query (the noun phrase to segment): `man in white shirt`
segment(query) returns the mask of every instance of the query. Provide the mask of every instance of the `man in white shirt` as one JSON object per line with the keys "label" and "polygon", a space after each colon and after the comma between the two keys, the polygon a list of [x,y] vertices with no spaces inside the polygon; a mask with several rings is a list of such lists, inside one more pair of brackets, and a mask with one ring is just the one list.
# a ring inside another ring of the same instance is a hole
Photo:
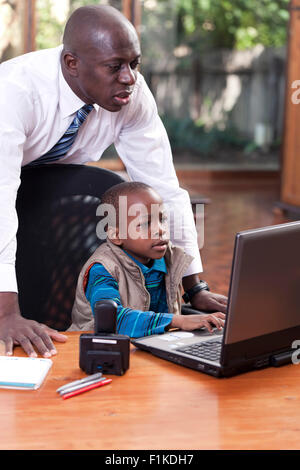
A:
{"label": "man in white shirt", "polygon": [[14,344],[20,344],[28,355],[35,356],[34,346],[46,358],[56,353],[52,340],[65,341],[65,336],[37,322],[23,318],[19,309],[15,268],[17,220],[15,204],[22,166],[38,161],[54,147],[72,123],[77,112],[85,105],[93,105],[68,151],[56,162],[71,163],[81,163],[98,160],[105,149],[114,143],[131,179],[144,182],[155,188],[162,196],[165,204],[181,218],[182,230],[180,239],[173,239],[173,243],[180,245],[194,258],[183,279],[184,289],[189,292],[191,304],[196,308],[226,312],[227,297],[208,292],[199,281],[199,274],[202,270],[195,227],[188,194],[179,185],[173,165],[169,142],[164,128],[159,118],[153,97],[138,70],[141,56],[140,45],[135,29],[120,12],[109,6],[90,6],[80,8],[72,14],[66,26],[62,46],[56,48],[30,53],[5,62],[0,67],[0,160],[0,340],[4,341],[7,354],[12,354]]}

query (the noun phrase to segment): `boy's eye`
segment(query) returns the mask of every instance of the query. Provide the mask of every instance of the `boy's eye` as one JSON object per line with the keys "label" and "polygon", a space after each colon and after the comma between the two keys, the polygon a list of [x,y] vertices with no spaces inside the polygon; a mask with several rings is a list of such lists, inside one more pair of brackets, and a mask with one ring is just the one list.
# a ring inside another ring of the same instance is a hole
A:
{"label": "boy's eye", "polygon": [[138,225],[137,227],[140,228],[148,228],[150,224],[150,221],[147,221],[139,224]]}

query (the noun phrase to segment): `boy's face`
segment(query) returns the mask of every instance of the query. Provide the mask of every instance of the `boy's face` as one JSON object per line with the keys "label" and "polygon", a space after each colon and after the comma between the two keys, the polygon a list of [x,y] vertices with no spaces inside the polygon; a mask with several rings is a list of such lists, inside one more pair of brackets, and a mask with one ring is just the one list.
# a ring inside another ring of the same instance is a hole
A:
{"label": "boy's face", "polygon": [[119,205],[119,220],[117,222],[116,237],[110,237],[111,241],[120,246],[126,251],[143,264],[147,264],[152,259],[157,259],[162,258],[165,254],[169,240],[169,236],[167,219],[162,200],[158,194],[150,189],[145,189],[122,197],[122,201]]}

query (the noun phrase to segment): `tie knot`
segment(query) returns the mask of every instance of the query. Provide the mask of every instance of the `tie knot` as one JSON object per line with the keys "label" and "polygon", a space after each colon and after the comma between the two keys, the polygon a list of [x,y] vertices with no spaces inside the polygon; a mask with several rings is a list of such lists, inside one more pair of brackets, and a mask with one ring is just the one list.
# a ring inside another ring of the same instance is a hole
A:
{"label": "tie knot", "polygon": [[94,106],[90,104],[86,104],[80,109],[83,110],[87,113],[91,112],[94,108]]}
{"label": "tie knot", "polygon": [[88,115],[94,108],[94,106],[93,105],[85,104],[84,106],[77,111],[77,115],[76,116],[79,122],[78,124],[79,126],[84,122]]}

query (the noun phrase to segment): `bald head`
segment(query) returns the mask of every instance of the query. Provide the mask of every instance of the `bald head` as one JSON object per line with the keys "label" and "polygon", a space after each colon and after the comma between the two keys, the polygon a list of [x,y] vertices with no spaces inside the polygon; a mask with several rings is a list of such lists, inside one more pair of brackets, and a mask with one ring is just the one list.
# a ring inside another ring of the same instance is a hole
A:
{"label": "bald head", "polygon": [[70,17],[66,25],[63,40],[63,50],[61,56],[61,61],[63,76],[75,94],[83,101],[88,104],[97,104],[108,111],[115,112],[119,111],[130,102],[134,86],[136,82],[141,53],[139,41],[135,28],[120,12],[111,6],[96,5],[78,8]]}
{"label": "bald head", "polygon": [[92,47],[99,48],[112,41],[117,42],[120,35],[126,36],[132,40],[137,40],[137,34],[134,27],[123,14],[113,7],[101,5],[91,5],[82,7],[74,11],[67,22],[64,33],[63,40],[64,49],[74,53],[79,54]]}

